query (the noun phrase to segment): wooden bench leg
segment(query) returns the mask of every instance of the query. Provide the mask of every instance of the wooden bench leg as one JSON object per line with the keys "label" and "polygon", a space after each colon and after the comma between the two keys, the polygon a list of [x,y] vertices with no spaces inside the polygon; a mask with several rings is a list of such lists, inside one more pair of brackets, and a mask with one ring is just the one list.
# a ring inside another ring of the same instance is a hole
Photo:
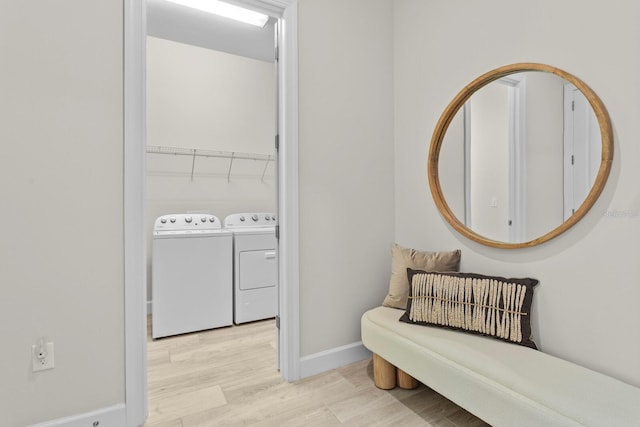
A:
{"label": "wooden bench leg", "polygon": [[400,388],[405,389],[414,389],[418,387],[419,383],[416,379],[400,369],[397,369],[397,384]]}
{"label": "wooden bench leg", "polygon": [[396,387],[397,376],[396,373],[396,367],[388,362],[386,360],[374,353],[373,356],[373,367],[374,383],[378,388],[386,390],[392,389]]}

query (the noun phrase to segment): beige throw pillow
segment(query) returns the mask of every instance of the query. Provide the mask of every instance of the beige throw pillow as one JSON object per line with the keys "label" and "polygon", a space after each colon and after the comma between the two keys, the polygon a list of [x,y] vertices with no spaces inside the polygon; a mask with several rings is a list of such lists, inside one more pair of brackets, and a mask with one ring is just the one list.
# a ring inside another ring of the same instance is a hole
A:
{"label": "beige throw pillow", "polygon": [[461,251],[457,250],[446,252],[424,252],[413,249],[403,247],[397,244],[393,244],[391,249],[392,261],[392,269],[388,294],[385,298],[382,304],[384,306],[406,310],[407,302],[409,291],[409,284],[407,276],[407,268],[429,271],[446,272],[454,272],[459,270],[459,266],[461,255]]}

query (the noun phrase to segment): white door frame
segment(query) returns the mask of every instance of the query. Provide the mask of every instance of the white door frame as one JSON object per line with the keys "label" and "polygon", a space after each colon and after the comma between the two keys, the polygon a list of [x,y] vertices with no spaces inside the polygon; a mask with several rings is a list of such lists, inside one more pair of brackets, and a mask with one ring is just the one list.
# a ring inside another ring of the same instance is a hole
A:
{"label": "white door frame", "polygon": [[[146,117],[146,0],[124,0],[124,224],[125,395],[127,426],[142,426],[147,416],[146,315],[146,229],[145,225]],[[282,377],[288,382],[299,379],[299,253],[298,231],[299,223],[298,195],[298,97],[297,0],[225,0],[280,18],[279,124],[280,144],[278,163],[278,207],[280,231],[279,250],[279,265],[280,365]]]}
{"label": "white door frame", "polygon": [[509,86],[509,138],[510,142],[509,163],[509,215],[512,223],[509,229],[510,242],[523,242],[528,240],[526,227],[527,221],[527,162],[526,139],[526,77],[521,74],[515,74],[498,80]]}
{"label": "white door frame", "polygon": [[[563,212],[563,220],[568,220],[583,203],[595,181],[600,165],[602,141],[599,126],[593,108],[583,93],[570,83],[565,83],[563,90],[564,97],[563,106],[564,111],[563,144],[564,148],[563,173],[563,199],[564,203]],[[576,169],[582,171],[582,179],[576,179]],[[582,134],[586,140],[575,140]],[[579,106],[586,106],[587,112]]]}
{"label": "white door frame", "polygon": [[[509,135],[509,211],[509,242],[521,242],[526,241],[527,184],[526,177],[526,78],[521,75],[513,75],[498,79],[494,82],[508,87]],[[471,214],[471,154],[472,147],[471,136],[471,98],[463,105],[464,123],[464,218],[466,227],[473,228],[473,218]]]}

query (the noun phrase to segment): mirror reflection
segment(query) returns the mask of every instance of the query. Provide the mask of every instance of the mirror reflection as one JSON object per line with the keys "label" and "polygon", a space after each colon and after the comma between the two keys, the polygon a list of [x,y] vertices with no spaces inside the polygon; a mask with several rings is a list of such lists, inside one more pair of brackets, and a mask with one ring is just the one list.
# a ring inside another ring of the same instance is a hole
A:
{"label": "mirror reflection", "polygon": [[602,147],[601,132],[596,115],[585,95],[572,84],[560,76],[549,72],[529,71],[506,75],[477,90],[456,113],[446,131],[440,150],[438,176],[446,202],[457,219],[475,233],[495,241],[513,243],[529,242],[555,229],[572,216],[583,203],[592,189],[600,167]]}

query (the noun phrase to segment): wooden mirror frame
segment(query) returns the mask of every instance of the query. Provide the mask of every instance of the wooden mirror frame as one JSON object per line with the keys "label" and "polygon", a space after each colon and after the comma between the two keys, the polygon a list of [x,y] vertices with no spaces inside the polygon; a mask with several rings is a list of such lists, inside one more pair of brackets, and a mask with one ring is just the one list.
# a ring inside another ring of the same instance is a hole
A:
{"label": "wooden mirror frame", "polygon": [[[437,208],[448,223],[456,230],[464,236],[474,241],[490,247],[509,249],[531,247],[550,240],[566,231],[582,219],[594,204],[604,188],[611,168],[613,156],[613,136],[612,127],[608,113],[601,99],[581,80],[571,74],[557,68],[545,64],[533,63],[517,63],[495,69],[484,74],[474,80],[460,91],[445,109],[437,124],[432,137],[427,161],[429,186]],[[600,166],[594,184],[583,202],[573,215],[554,229],[545,234],[530,241],[515,243],[504,242],[490,239],[476,233],[460,221],[451,210],[444,197],[439,179],[439,170],[438,166],[440,151],[448,128],[454,117],[472,95],[483,87],[492,82],[508,75],[528,71],[536,71],[552,73],[564,79],[572,84],[583,93],[591,106],[599,123],[602,143]]]}

